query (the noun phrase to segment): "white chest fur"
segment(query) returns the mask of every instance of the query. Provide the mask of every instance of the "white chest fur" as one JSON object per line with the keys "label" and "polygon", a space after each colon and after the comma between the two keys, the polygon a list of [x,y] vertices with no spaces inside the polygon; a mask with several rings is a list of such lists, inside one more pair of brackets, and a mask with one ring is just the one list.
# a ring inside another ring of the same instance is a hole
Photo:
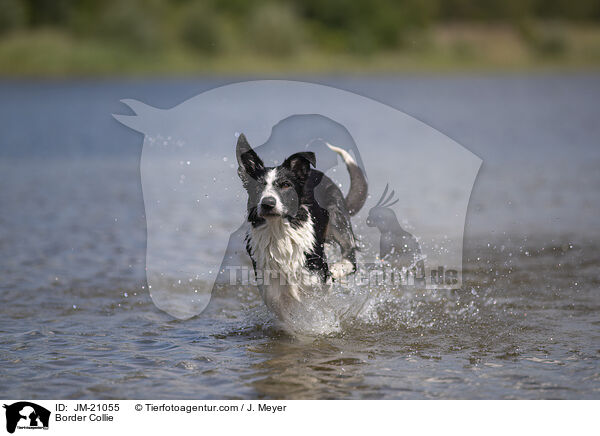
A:
{"label": "white chest fur", "polygon": [[307,281],[311,275],[306,267],[306,254],[314,251],[315,237],[312,218],[309,214],[307,221],[295,228],[285,219],[270,219],[263,225],[249,228],[249,243],[259,276],[265,283],[258,286],[265,303],[281,317],[291,302],[290,297],[300,302],[301,296],[310,285]]}

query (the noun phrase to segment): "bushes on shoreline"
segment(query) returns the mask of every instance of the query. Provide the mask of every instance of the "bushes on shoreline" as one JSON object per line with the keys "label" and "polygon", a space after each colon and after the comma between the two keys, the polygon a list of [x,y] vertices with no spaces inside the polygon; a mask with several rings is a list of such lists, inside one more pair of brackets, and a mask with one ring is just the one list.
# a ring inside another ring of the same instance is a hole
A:
{"label": "bushes on shoreline", "polygon": [[219,71],[231,68],[232,72],[254,71],[262,65],[267,70],[290,70],[315,71],[332,70],[328,60],[335,60],[341,68],[383,70],[398,64],[432,66],[482,64],[520,64],[549,60],[566,63],[598,63],[600,16],[600,2],[595,0],[376,0],[107,0],[0,0],[0,73],[35,72],[36,68],[66,73],[149,71]]}

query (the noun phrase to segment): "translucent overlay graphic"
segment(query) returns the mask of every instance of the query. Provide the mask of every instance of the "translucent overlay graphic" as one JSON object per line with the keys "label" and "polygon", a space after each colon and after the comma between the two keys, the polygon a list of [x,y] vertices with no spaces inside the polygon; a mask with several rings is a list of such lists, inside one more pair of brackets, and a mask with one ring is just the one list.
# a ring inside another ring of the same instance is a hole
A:
{"label": "translucent overlay graphic", "polygon": [[338,184],[344,195],[348,193],[349,179],[344,162],[327,147],[327,143],[348,151],[365,173],[369,186],[369,197],[364,207],[351,220],[361,250],[358,255],[359,272],[337,286],[354,286],[357,279],[365,289],[378,285],[384,276],[396,278],[398,286],[428,289],[452,289],[461,287],[463,235],[468,202],[481,159],[442,133],[396,109],[356,94],[325,86],[301,82],[268,80],[237,83],[210,90],[167,110],[161,110],[133,100],[122,100],[136,115],[114,115],[119,122],[145,135],[141,163],[141,175],[147,223],[147,279],[151,296],[157,307],[175,317],[185,319],[201,313],[209,303],[215,284],[253,286],[257,283],[245,247],[247,194],[238,176],[235,149],[238,136],[242,133],[267,166],[276,166],[293,153],[310,150],[316,154],[316,167]]}

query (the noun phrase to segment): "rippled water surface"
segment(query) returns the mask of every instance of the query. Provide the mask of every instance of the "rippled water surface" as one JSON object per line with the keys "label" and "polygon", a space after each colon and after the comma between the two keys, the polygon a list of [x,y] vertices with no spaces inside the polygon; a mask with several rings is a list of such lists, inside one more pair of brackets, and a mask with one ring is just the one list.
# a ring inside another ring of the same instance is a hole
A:
{"label": "rippled water surface", "polygon": [[253,288],[243,288],[220,293],[204,314],[185,321],[175,319],[155,308],[146,289],[144,266],[146,235],[139,166],[142,137],[113,121],[109,114],[123,111],[119,98],[136,98],[159,107],[169,107],[223,82],[200,80],[136,82],[0,82],[0,260],[0,393],[7,398],[588,398],[600,399],[600,171],[599,77],[587,75],[564,76],[343,79],[322,79],[318,81],[366,95],[401,109],[450,136],[484,160],[469,204],[464,243],[464,287],[457,291],[434,291],[371,289],[365,305],[334,334],[314,337],[292,337],[279,330]]}

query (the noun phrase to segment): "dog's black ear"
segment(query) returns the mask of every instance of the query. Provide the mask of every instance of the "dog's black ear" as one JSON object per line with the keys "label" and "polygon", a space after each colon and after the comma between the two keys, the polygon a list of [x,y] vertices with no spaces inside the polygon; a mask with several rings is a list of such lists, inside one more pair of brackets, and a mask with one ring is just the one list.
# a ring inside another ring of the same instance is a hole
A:
{"label": "dog's black ear", "polygon": [[289,169],[302,179],[304,179],[308,176],[310,169],[310,165],[316,166],[316,155],[312,152],[300,152],[289,156],[281,165]]}
{"label": "dog's black ear", "polygon": [[249,144],[244,134],[240,134],[238,138],[236,149],[236,157],[239,165],[238,172],[243,181],[245,178],[245,174],[255,179],[259,172],[265,167],[263,162]]}

